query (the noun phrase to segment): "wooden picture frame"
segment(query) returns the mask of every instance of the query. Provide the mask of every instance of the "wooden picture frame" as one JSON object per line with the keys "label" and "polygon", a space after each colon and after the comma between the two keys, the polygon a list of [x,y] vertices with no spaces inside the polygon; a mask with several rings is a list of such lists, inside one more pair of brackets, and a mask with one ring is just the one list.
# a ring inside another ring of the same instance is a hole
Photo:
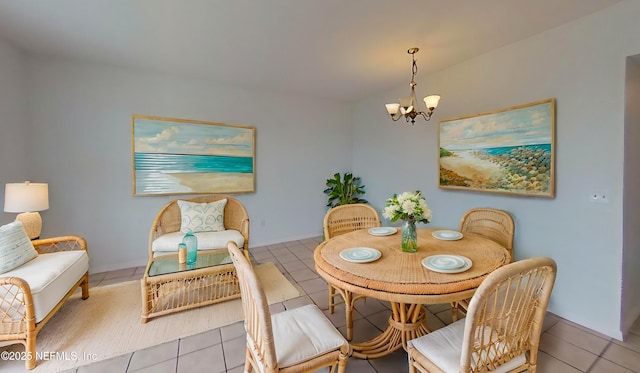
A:
{"label": "wooden picture frame", "polygon": [[139,115],[132,115],[132,192],[134,196],[221,193],[249,193],[255,191],[255,127],[241,126],[200,121]]}
{"label": "wooden picture frame", "polygon": [[539,101],[481,114],[441,121],[438,128],[439,162],[439,187],[445,189],[465,190],[553,198],[555,191],[555,98]]}

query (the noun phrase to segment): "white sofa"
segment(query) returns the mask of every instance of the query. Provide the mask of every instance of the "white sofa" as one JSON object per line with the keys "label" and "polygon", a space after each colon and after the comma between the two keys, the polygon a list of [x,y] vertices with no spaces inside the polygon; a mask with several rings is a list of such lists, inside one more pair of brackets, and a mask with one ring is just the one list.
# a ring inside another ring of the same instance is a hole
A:
{"label": "white sofa", "polygon": [[82,300],[89,297],[88,275],[89,261],[86,242],[81,236],[66,236],[30,241],[37,252],[36,256],[17,267],[0,274],[0,345],[22,343],[25,347],[25,369],[33,369],[36,365],[36,337],[39,331],[79,286],[82,290]]}

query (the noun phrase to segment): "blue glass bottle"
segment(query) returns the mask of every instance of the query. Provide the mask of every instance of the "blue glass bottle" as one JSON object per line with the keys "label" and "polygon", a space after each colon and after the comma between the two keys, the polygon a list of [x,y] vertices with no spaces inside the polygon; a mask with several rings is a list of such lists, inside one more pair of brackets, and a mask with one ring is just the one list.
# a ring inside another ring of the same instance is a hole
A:
{"label": "blue glass bottle", "polygon": [[188,265],[196,263],[197,255],[197,237],[189,230],[185,235],[182,242],[186,244],[187,250],[187,255],[186,264]]}

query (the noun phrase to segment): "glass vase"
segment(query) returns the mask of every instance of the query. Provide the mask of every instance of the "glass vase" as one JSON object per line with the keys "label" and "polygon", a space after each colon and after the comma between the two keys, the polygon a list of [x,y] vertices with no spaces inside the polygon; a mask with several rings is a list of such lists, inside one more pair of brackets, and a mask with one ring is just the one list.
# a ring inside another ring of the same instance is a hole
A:
{"label": "glass vase", "polygon": [[189,265],[195,264],[197,259],[197,252],[198,242],[196,236],[189,230],[185,235],[182,242],[186,245],[186,264]]}
{"label": "glass vase", "polygon": [[403,252],[417,252],[418,245],[417,244],[417,239],[416,224],[415,220],[405,220],[402,227],[402,231],[401,244]]}

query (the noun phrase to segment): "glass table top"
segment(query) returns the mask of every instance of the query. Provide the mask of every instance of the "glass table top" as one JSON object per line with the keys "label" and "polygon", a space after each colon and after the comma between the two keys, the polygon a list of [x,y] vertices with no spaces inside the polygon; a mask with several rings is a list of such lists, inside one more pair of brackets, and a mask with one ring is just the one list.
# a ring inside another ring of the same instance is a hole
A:
{"label": "glass table top", "polygon": [[223,250],[211,252],[198,252],[196,263],[189,265],[185,263],[178,263],[178,254],[161,256],[154,258],[148,270],[148,276],[155,276],[181,272],[221,265],[225,265],[232,264],[232,261],[227,250],[223,248]]}

